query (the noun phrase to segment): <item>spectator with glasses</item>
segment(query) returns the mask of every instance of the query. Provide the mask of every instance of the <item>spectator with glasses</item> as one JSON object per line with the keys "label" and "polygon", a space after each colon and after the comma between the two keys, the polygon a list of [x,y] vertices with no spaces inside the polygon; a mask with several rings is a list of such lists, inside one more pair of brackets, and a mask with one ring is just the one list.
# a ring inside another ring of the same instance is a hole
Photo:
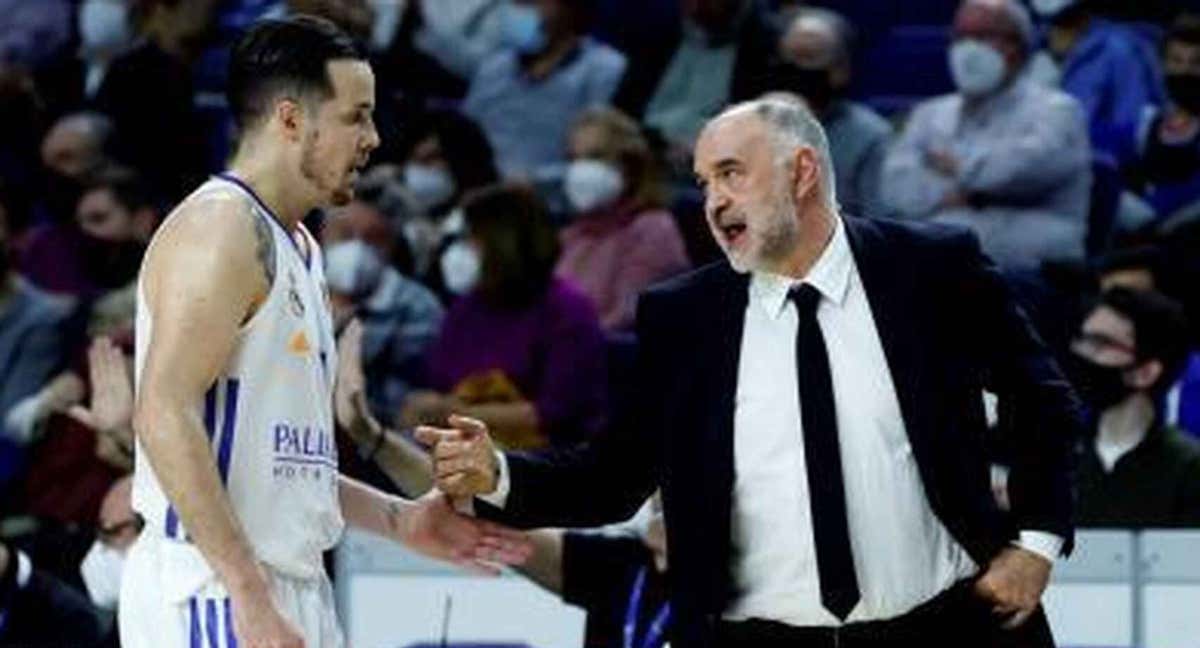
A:
{"label": "spectator with glasses", "polygon": [[1181,371],[1188,354],[1187,327],[1180,305],[1159,293],[1118,287],[1107,291],[1084,321],[1071,349],[1076,368],[1074,382],[1092,410],[1094,435],[1086,439],[1077,477],[1079,498],[1077,519],[1081,526],[1122,527],[1163,527],[1200,526],[1200,444],[1162,420],[1164,396]]}

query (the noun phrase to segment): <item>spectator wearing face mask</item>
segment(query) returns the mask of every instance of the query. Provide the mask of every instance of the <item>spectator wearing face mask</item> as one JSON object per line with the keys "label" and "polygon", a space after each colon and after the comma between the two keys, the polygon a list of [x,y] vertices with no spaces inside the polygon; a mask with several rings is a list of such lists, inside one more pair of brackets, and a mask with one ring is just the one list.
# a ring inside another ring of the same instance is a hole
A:
{"label": "spectator wearing face mask", "polygon": [[607,403],[607,377],[602,330],[591,302],[567,282],[552,275],[560,248],[542,203],[526,189],[503,185],[472,193],[463,206],[469,242],[460,247],[445,279],[464,293],[448,310],[440,335],[427,355],[427,379],[432,390],[410,394],[401,417],[401,427],[444,421],[451,412],[484,420],[511,447],[574,443],[593,434],[604,427]]}
{"label": "spectator wearing face mask", "polygon": [[653,283],[688,269],[689,265],[683,239],[672,215],[663,209],[664,193],[657,162],[637,124],[613,108],[594,108],[585,113],[573,126],[569,137],[570,162],[564,179],[564,191],[576,219],[559,234],[562,250],[555,274],[574,283],[593,301],[605,331],[620,331],[632,328],[638,293]]}
{"label": "spectator wearing face mask", "polygon": [[377,416],[390,416],[399,411],[405,397],[419,377],[425,352],[437,335],[443,318],[443,310],[434,293],[386,264],[376,250],[359,239],[348,239],[327,246],[325,254],[326,274],[336,328],[340,330],[352,318],[357,318],[363,325],[362,362],[368,377],[368,402]]}
{"label": "spectator wearing face mask", "polygon": [[502,28],[506,49],[485,60],[473,78],[463,105],[463,111],[481,125],[497,155],[497,164],[504,177],[533,176],[562,163],[568,126],[581,111],[592,105],[609,103],[626,69],[626,58],[615,50],[586,36],[596,0],[514,0],[503,9]]}
{"label": "spectator wearing face mask", "polygon": [[1153,209],[1158,219],[1186,218],[1200,213],[1200,14],[1183,14],[1174,22],[1164,41],[1162,62],[1169,98],[1165,106],[1145,105],[1132,137],[1131,174],[1142,186],[1141,195]]}
{"label": "spectator wearing face mask", "polygon": [[74,218],[66,223],[48,225],[30,233],[21,251],[20,266],[23,273],[35,284],[46,290],[92,300],[112,290],[124,287],[134,279],[145,247],[159,220],[159,212],[153,199],[138,175],[126,169],[109,167],[87,182],[75,208]]}
{"label": "spectator wearing face mask", "polygon": [[137,539],[144,525],[142,518],[132,509],[131,482],[130,477],[123,477],[111,486],[102,502],[96,528],[96,538],[80,566],[80,574],[93,605],[102,609],[116,611],[118,606],[122,572],[126,554]]}
{"label": "spectator wearing face mask", "polygon": [[865,105],[845,98],[852,81],[853,29],[843,17],[831,10],[807,7],[798,10],[779,42],[779,54],[782,64],[775,71],[773,86],[777,89],[800,94],[818,117],[827,133],[837,182],[837,200],[845,211],[858,216],[884,216],[887,211],[881,202],[879,185],[882,165],[892,134],[892,127],[884,118]]}
{"label": "spectator wearing face mask", "polygon": [[1060,67],[1059,84],[1063,90],[1078,100],[1083,107],[1094,148],[1113,153],[1119,151],[1119,131],[1136,123],[1144,105],[1162,105],[1165,97],[1157,56],[1149,38],[1138,35],[1129,27],[1101,18],[1096,11],[1097,0],[1032,0],[1035,12],[1048,21],[1047,50]]}
{"label": "spectator wearing face mask", "polygon": [[1179,429],[1163,422],[1163,397],[1182,369],[1189,349],[1186,323],[1179,305],[1158,293],[1114,288],[1104,293],[1099,302],[1084,321],[1072,349],[1076,361],[1075,382],[1095,418],[1094,436],[1084,440],[1085,446],[1077,480],[1079,499],[1077,516],[1080,526],[1125,527],[1155,527],[1200,526],[1200,442],[1181,434]]}
{"label": "spectator wearing face mask", "polygon": [[[1116,249],[1094,261],[1100,290],[1105,291],[1116,288],[1139,292],[1159,291],[1184,305],[1187,317],[1186,299],[1192,287],[1189,281],[1178,272],[1178,251],[1159,243],[1142,243]],[[1200,439],[1200,352],[1193,348],[1179,378],[1167,391],[1164,402],[1163,420],[1166,424],[1178,426],[1181,430]],[[1181,254],[1195,254],[1189,246]]]}
{"label": "spectator wearing face mask", "polygon": [[474,121],[458,112],[449,110],[433,110],[419,117],[399,148],[403,165],[394,175],[395,180],[412,200],[415,210],[399,225],[415,259],[413,274],[440,294],[446,293],[439,260],[446,248],[460,238],[464,227],[458,206],[463,195],[473,190],[495,183],[498,178],[491,146],[485,134]]}
{"label": "spectator wearing face mask", "polygon": [[965,225],[977,233],[985,251],[1004,268],[1036,268],[1042,260],[1082,257],[1090,186],[1090,149],[1080,105],[1065,93],[1031,84],[1020,74],[1033,41],[1032,24],[1024,7],[1014,0],[964,0],[956,14],[949,63],[958,92],[919,103],[884,163],[883,188],[885,200],[904,216]]}

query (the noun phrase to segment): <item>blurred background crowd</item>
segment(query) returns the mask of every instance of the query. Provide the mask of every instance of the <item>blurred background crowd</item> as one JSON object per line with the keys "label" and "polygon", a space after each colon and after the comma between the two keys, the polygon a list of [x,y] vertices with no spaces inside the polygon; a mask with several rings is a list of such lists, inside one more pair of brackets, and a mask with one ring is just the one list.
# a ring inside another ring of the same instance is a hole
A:
{"label": "blurred background crowd", "polygon": [[[32,589],[81,612],[75,627],[109,639],[122,553],[141,528],[127,494],[132,453],[130,368],[137,269],[150,237],[172,206],[225,162],[235,135],[223,92],[230,45],[256,20],[301,12],[326,16],[362,42],[375,64],[381,144],[350,205],[311,215],[307,221],[323,241],[335,320],[362,322],[361,359],[370,414],[399,433],[388,442],[346,435],[341,456],[347,471],[394,489],[419,488],[390,480],[378,464],[391,451],[415,450],[404,431],[456,411],[485,420],[506,448],[575,444],[603,430],[627,405],[637,293],[650,284],[718,259],[691,171],[690,149],[703,123],[727,104],[773,92],[793,94],[809,105],[827,129],[844,215],[957,223],[974,229],[1091,408],[1091,436],[1079,440],[1079,522],[1085,526],[1200,526],[1200,194],[1200,6],[1169,0],[1030,0],[963,5],[947,0],[0,0],[0,644],[18,635]],[[666,569],[652,504],[633,528],[645,539],[611,552],[582,534],[547,535],[555,567],[533,566],[535,580],[604,616],[623,613],[606,588],[629,559]],[[1005,505],[1005,429],[995,430],[993,480],[999,505]],[[616,645],[598,617],[589,645]]]}

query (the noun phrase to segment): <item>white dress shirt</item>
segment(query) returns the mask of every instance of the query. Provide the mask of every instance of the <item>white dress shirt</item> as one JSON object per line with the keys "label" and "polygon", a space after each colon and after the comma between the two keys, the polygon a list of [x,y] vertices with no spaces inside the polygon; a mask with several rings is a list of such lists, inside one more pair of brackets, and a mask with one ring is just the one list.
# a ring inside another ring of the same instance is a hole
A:
{"label": "white dress shirt", "polygon": [[[823,295],[817,313],[829,356],[852,550],[861,598],[845,622],[887,619],[904,614],[961,580],[977,573],[979,567],[935,515],[925,495],[886,358],[842,222],[838,218],[832,239],[805,280]],[[841,623],[821,603],[810,509],[795,355],[799,318],[787,292],[801,280],[756,273],[750,282],[737,383],[734,418],[734,476],[731,578],[737,595],[723,615],[727,620],[766,619],[798,626],[832,626]],[[1022,531],[1020,545],[1052,561],[1061,549],[1062,539],[1046,532]],[[481,499],[502,508],[510,488],[507,463],[502,460],[497,491]]]}

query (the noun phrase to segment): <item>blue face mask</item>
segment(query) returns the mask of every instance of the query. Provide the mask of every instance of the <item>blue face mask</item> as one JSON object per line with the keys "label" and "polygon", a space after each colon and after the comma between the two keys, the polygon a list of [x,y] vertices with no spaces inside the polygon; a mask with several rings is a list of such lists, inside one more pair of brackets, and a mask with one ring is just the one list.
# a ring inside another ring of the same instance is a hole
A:
{"label": "blue face mask", "polygon": [[545,48],[547,41],[543,28],[541,14],[534,6],[511,4],[504,9],[502,24],[502,33],[505,44],[514,48],[522,54],[537,54]]}

